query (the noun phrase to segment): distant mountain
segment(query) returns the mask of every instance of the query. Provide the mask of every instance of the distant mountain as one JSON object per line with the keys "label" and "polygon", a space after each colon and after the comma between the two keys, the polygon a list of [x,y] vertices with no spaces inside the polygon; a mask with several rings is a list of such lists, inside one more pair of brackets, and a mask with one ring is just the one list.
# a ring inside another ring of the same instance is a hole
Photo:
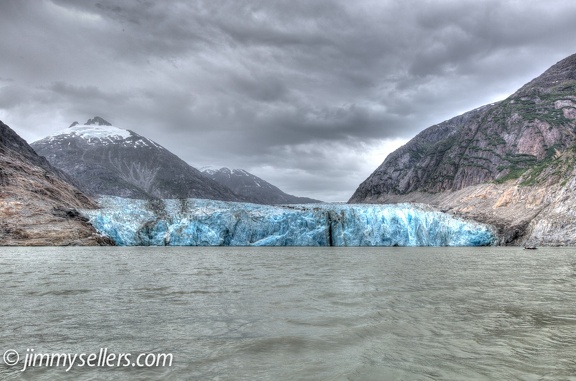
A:
{"label": "distant mountain", "polygon": [[242,169],[234,169],[222,168],[217,170],[213,169],[204,169],[202,173],[215,181],[229,188],[248,202],[271,205],[276,204],[294,204],[317,203],[322,201],[304,197],[299,197],[287,194],[275,186],[256,176]]}
{"label": "distant mountain", "polygon": [[45,158],[38,156],[34,150],[8,126],[0,121],[0,245],[10,246],[15,245],[37,246],[58,245],[103,245],[114,244],[108,239],[103,237],[79,215],[75,208],[93,209],[97,205],[78,189],[65,174],[51,166]]}
{"label": "distant mountain", "polygon": [[164,199],[177,198],[198,198],[231,201],[242,201],[231,190],[204,176],[197,170],[160,145],[132,131],[115,127],[97,115],[82,125],[75,121],[69,128],[64,129],[31,144],[37,153],[46,157],[52,165],[70,175],[78,185],[92,195],[109,195],[133,198],[160,198]]}
{"label": "distant mountain", "polygon": [[494,223],[501,228],[504,242],[522,242],[527,240],[539,244],[576,245],[576,218],[573,211],[576,207],[576,174],[574,164],[576,160],[576,53],[559,62],[506,99],[477,109],[425,129],[405,145],[389,155],[379,167],[358,187],[349,201],[369,203],[419,202],[438,206],[442,209],[484,222]]}

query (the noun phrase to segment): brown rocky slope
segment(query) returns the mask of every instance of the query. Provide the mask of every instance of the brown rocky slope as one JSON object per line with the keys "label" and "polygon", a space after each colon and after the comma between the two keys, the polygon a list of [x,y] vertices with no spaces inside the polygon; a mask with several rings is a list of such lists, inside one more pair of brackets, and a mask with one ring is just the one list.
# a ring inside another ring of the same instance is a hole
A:
{"label": "brown rocky slope", "polygon": [[77,213],[76,208],[95,208],[96,204],[70,183],[66,175],[53,168],[43,157],[37,155],[29,145],[4,123],[0,122],[0,245],[9,246],[93,245],[109,245],[113,244],[110,240],[100,235]]}
{"label": "brown rocky slope", "polygon": [[349,202],[377,202],[381,203],[416,202],[434,205],[442,210],[480,221],[494,224],[499,228],[502,244],[576,245],[576,200],[576,171],[574,167],[576,156],[576,54],[558,63],[503,101],[485,106],[426,129],[405,145],[390,155],[376,171],[358,187]]}

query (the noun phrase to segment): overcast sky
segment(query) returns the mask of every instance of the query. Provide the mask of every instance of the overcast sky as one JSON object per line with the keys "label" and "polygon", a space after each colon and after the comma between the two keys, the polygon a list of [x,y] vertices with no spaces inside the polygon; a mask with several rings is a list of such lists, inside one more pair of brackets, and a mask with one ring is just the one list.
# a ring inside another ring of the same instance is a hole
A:
{"label": "overcast sky", "polygon": [[130,129],[161,144],[198,169],[206,166],[242,168],[293,194],[331,201],[347,201],[359,184],[383,161],[387,154],[425,128],[482,105],[504,98],[553,64],[576,51],[576,0],[531,1],[527,0],[353,0],[173,0],[1,0],[0,5],[0,118],[30,143],[78,121],[82,123],[97,114],[120,128]]}

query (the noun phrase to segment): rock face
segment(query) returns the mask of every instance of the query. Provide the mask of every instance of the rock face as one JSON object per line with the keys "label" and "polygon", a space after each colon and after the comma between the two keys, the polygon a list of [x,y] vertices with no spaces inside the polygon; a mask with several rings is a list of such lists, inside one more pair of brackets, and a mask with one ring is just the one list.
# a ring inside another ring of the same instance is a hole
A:
{"label": "rock face", "polygon": [[77,213],[76,208],[95,208],[96,204],[70,182],[67,176],[50,165],[46,159],[37,155],[35,151],[8,126],[0,121],[0,245],[25,245],[34,246],[57,245],[110,245],[112,241],[102,236]]}
{"label": "rock face", "polygon": [[92,195],[112,195],[133,198],[187,198],[191,197],[235,201],[240,199],[231,190],[204,176],[197,170],[158,144],[132,131],[116,128],[100,117],[94,117],[82,125],[75,122],[68,128],[31,144],[37,153],[46,157],[51,164],[71,176],[80,188]]}
{"label": "rock face", "polygon": [[321,201],[303,197],[299,197],[288,194],[284,192],[275,186],[256,176],[242,169],[234,169],[222,168],[217,170],[213,169],[206,169],[202,171],[204,175],[229,188],[235,193],[242,197],[245,201],[254,203],[271,205],[278,204],[295,204],[318,203]]}
{"label": "rock face", "polygon": [[[414,201],[435,205],[445,210],[499,226],[502,243],[576,244],[576,235],[565,237],[543,233],[544,226],[553,226],[575,220],[571,213],[561,214],[558,203],[572,194],[574,152],[576,148],[576,55],[572,55],[556,64],[503,101],[482,107],[426,129],[405,145],[387,157],[381,166],[358,187],[349,202],[399,202]],[[547,223],[549,217],[557,221]]]}
{"label": "rock face", "polygon": [[429,208],[411,205],[349,205],[327,204],[287,206],[267,206],[254,204],[192,199],[182,200],[138,200],[113,197],[103,197],[98,200],[103,209],[82,211],[99,231],[113,239],[119,245],[228,246],[478,246],[494,244],[495,234],[492,227],[456,218]]}

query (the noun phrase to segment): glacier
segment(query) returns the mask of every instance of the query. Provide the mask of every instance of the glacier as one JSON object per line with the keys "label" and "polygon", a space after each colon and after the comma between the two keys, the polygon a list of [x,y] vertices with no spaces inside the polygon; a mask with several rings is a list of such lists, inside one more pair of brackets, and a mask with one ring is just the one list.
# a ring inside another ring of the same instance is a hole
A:
{"label": "glacier", "polygon": [[141,200],[107,196],[98,198],[100,209],[85,209],[80,211],[100,233],[109,237],[119,246],[486,246],[496,244],[496,231],[492,226],[461,219],[423,205],[413,204],[386,205],[382,204],[311,204],[276,206],[198,199]]}

